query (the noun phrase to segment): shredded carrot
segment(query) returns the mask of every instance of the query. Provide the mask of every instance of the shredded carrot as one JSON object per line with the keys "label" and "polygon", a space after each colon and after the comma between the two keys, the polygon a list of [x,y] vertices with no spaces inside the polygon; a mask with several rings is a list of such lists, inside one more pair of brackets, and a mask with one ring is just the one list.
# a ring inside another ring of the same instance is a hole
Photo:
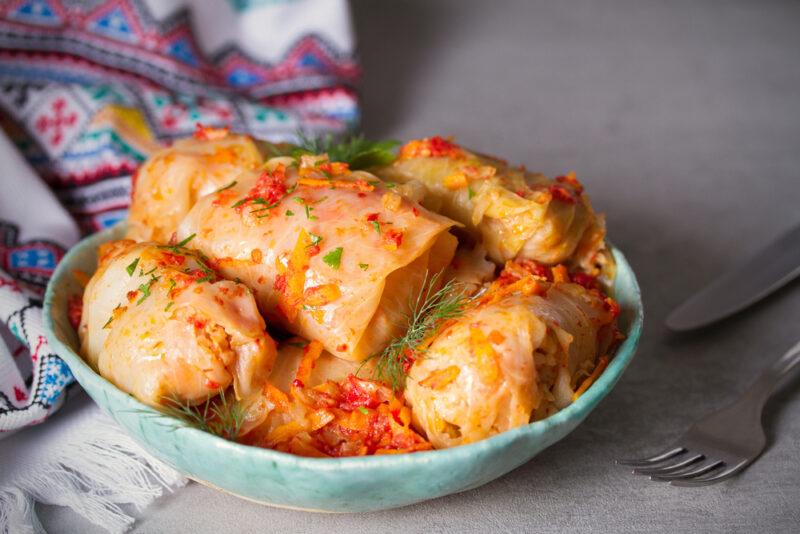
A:
{"label": "shredded carrot", "polygon": [[450,366],[446,368],[434,371],[424,379],[420,381],[420,385],[429,389],[438,390],[442,389],[457,379],[460,373],[460,368],[457,366]]}
{"label": "shredded carrot", "polygon": [[470,329],[470,340],[472,348],[477,360],[477,368],[482,380],[488,383],[495,382],[499,377],[500,371],[497,360],[497,356],[492,346],[489,342],[486,336],[480,328],[472,326]]}
{"label": "shredded carrot", "polygon": [[579,398],[594,382],[606,368],[609,361],[606,355],[599,357],[596,367],[588,378],[584,380],[580,386],[575,392],[572,397],[573,402]]}
{"label": "shredded carrot", "polygon": [[369,192],[373,191],[375,187],[364,180],[357,180],[353,181],[343,180],[334,180],[314,178],[300,178],[297,184],[304,186],[316,188],[330,188],[356,190],[358,191]]}
{"label": "shredded carrot", "polygon": [[296,373],[295,380],[304,384],[308,383],[312,372],[316,362],[322,354],[323,346],[319,341],[313,340],[306,345],[303,350],[303,356],[301,360]]}
{"label": "shredded carrot", "polygon": [[456,190],[465,188],[468,184],[467,179],[464,173],[459,172],[449,175],[443,179],[443,185],[451,190]]}
{"label": "shredded carrot", "polygon": [[569,274],[567,268],[562,263],[551,268],[552,273],[553,277],[553,281],[557,283],[564,282],[570,282]]}
{"label": "shredded carrot", "polygon": [[280,292],[278,307],[291,324],[295,321],[303,301],[305,284],[309,258],[309,250],[312,245],[312,241],[305,229],[301,229],[295,246],[285,267],[276,257],[276,264],[279,274],[273,286],[275,290]]}

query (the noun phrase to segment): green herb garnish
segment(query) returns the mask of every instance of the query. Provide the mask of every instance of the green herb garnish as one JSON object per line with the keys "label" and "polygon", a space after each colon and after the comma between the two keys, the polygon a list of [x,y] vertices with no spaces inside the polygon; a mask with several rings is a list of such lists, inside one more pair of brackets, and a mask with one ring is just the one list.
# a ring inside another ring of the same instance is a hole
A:
{"label": "green herb garnish", "polygon": [[151,278],[146,282],[140,285],[138,289],[143,295],[137,300],[136,305],[140,305],[143,301],[149,297],[151,293],[151,288],[154,283],[161,278],[150,274]]}
{"label": "green herb garnish", "polygon": [[288,216],[293,216],[294,214],[294,212],[290,210],[286,210],[285,215]]}
{"label": "green herb garnish", "polygon": [[311,244],[305,248],[309,248],[313,246],[317,246],[323,239],[323,237],[318,235],[311,232],[310,231],[308,235],[309,235],[311,239]]}
{"label": "green herb garnish", "polygon": [[133,262],[126,267],[126,270],[129,276],[132,277],[141,258],[137,257]]}
{"label": "green herb garnish", "polygon": [[322,258],[325,263],[334,269],[338,269],[340,266],[343,247],[337,247],[329,252]]}
{"label": "green herb garnish", "polygon": [[381,230],[380,225],[378,221],[371,221],[374,229],[379,235],[381,234]]}
{"label": "green herb garnish", "polygon": [[394,150],[400,143],[394,140],[372,141],[365,138],[361,135],[349,137],[337,143],[332,135],[316,139],[308,138],[302,133],[298,135],[300,139],[300,144],[286,154],[296,158],[302,155],[327,153],[330,162],[343,162],[348,164],[349,168],[354,170],[365,169],[386,165],[395,160]]}
{"label": "green herb garnish", "polygon": [[234,180],[228,184],[223,187],[220,188],[215,191],[214,194],[219,193],[223,191],[231,188],[238,184],[236,180]]}
{"label": "green herb garnish", "polygon": [[443,322],[463,315],[469,301],[462,287],[451,280],[438,289],[441,279],[441,272],[429,277],[427,271],[421,289],[415,300],[412,296],[409,303],[410,313],[406,317],[408,326],[405,335],[394,339],[381,353],[373,354],[362,365],[371,359],[376,359],[374,374],[375,378],[387,382],[395,391],[404,388],[407,371],[414,359],[419,357],[416,347],[434,333]]}
{"label": "green herb garnish", "polygon": [[360,263],[358,264],[360,269],[365,271],[369,268],[369,264],[364,263]]}
{"label": "green herb garnish", "polygon": [[365,407],[361,406],[357,408],[359,412],[365,415],[368,415],[369,413],[369,412]]}
{"label": "green herb garnish", "polygon": [[472,199],[474,197],[475,193],[473,189],[472,189],[469,185],[467,189],[468,195],[468,199]]}
{"label": "green herb garnish", "polygon": [[164,310],[165,312],[169,310],[175,303],[174,301],[169,301],[167,305],[165,306]]}
{"label": "green herb garnish", "polygon": [[190,426],[235,442],[238,437],[245,418],[245,407],[238,402],[228,399],[224,392],[220,391],[219,396],[213,399],[210,394],[204,404],[194,406],[173,396],[162,399],[163,410],[166,414],[181,420]]}
{"label": "green herb garnish", "polygon": [[195,232],[175,245],[177,247],[184,247],[196,237],[196,236]]}

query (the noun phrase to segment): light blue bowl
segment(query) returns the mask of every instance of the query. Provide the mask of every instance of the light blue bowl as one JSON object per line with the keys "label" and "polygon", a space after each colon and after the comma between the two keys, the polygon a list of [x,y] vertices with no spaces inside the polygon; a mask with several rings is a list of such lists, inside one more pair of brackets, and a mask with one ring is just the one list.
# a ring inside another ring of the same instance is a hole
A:
{"label": "light blue bowl", "polygon": [[96,249],[99,244],[123,236],[124,227],[119,225],[84,240],[70,250],[58,266],[47,288],[44,305],[45,326],[50,344],[69,366],[78,381],[93,399],[149,452],[192,479],[238,496],[269,505],[327,512],[365,512],[399,507],[481,486],[520,466],[576,428],[611,390],[633,357],[639,340],[643,321],[640,291],[634,274],[622,254],[614,249],[618,268],[615,295],[622,309],[621,328],[626,338],[603,374],[576,402],[551,417],[472,444],[448,449],[408,454],[332,459],[305,458],[275,451],[237,444],[189,427],[139,402],[94,372],[78,354],[78,338],[68,321],[67,304],[69,296],[81,292],[72,270],[78,269],[91,274],[96,268]]}

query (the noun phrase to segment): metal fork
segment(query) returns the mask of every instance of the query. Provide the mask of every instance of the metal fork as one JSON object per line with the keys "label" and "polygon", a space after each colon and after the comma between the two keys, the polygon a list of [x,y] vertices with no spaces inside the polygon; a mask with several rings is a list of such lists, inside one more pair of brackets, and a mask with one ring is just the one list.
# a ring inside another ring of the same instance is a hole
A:
{"label": "metal fork", "polygon": [[782,380],[800,363],[800,341],[769,367],[765,369],[737,401],[725,408],[709,415],[695,423],[681,438],[661,452],[648,458],[632,460],[618,460],[617,464],[634,467],[633,474],[649,475],[652,480],[668,481],[675,486],[701,486],[716,483],[734,476],[755,460],[766,447],[766,438],[761,421],[763,407]]}

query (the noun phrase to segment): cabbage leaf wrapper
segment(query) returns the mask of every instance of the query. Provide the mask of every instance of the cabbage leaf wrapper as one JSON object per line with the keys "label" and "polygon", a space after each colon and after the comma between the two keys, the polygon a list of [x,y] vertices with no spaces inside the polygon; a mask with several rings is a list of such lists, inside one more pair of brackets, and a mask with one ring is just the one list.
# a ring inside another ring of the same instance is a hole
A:
{"label": "cabbage leaf wrapper", "polygon": [[226,130],[199,129],[195,137],[178,140],[170,147],[163,149],[152,156],[138,169],[133,178],[132,202],[129,212],[127,238],[139,241],[167,242],[176,230],[178,223],[200,197],[214,192],[232,183],[241,171],[254,169],[263,164],[263,159],[254,141],[249,136],[228,134]]}
{"label": "cabbage leaf wrapper", "polygon": [[596,289],[590,290],[568,280],[553,282],[525,271],[516,264],[511,264],[501,275],[463,316],[447,325],[435,336],[410,369],[405,391],[416,425],[438,449],[476,441],[548,416],[571,403],[604,368],[608,352],[616,338],[616,304]]}
{"label": "cabbage leaf wrapper", "polygon": [[177,239],[193,237],[192,245],[202,251],[226,278],[239,280],[254,291],[259,307],[269,322],[304,338],[318,340],[333,355],[358,362],[379,351],[405,328],[410,298],[418,293],[427,273],[440,271],[451,262],[457,242],[447,229],[458,223],[425,209],[382,185],[372,174],[349,170],[346,164],[328,162],[325,157],[304,156],[299,161],[285,156],[269,160],[261,171],[241,173],[235,186],[200,199],[179,225]]}
{"label": "cabbage leaf wrapper", "polygon": [[237,398],[259,393],[271,370],[276,354],[276,344],[265,331],[266,327],[251,291],[242,284],[220,279],[198,254],[183,247],[120,240],[101,246],[99,267],[86,286],[78,331],[83,358],[104,377],[141,401],[154,406],[175,403],[192,405],[205,401],[232,385]]}
{"label": "cabbage leaf wrapper", "polygon": [[605,247],[605,224],[603,216],[595,213],[581,183],[571,174],[550,179],[541,174],[529,172],[523,167],[511,167],[503,160],[469,151],[438,136],[409,142],[401,148],[397,160],[390,165],[375,169],[375,173],[385,181],[402,183],[411,195],[421,199],[423,205],[463,224],[471,235],[485,246],[491,259],[501,265],[512,258],[527,259],[550,265],[566,263],[594,276],[601,276],[605,284],[613,279],[614,269],[613,259]]}

